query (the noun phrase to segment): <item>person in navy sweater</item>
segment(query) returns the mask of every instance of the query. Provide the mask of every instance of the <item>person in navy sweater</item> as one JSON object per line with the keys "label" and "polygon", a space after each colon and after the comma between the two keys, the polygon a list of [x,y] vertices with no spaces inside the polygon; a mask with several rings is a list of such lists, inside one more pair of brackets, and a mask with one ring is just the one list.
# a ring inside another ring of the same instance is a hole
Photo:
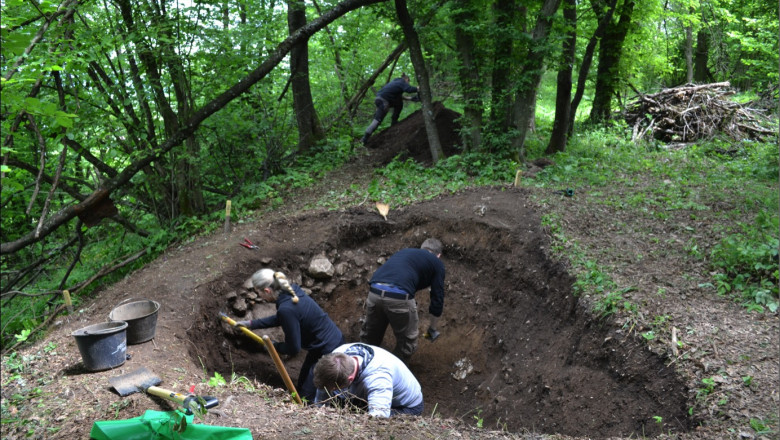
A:
{"label": "person in navy sweater", "polygon": [[386,329],[389,323],[394,332],[396,343],[393,353],[406,363],[416,350],[419,332],[418,327],[419,321],[415,296],[416,292],[430,287],[429,324],[425,337],[433,341],[440,335],[437,329],[438,321],[443,312],[445,267],[440,258],[442,251],[442,244],[438,239],[430,238],[423,242],[420,248],[406,248],[395,253],[374,273],[370,281],[369,293],[365,303],[365,318],[360,334],[361,342],[380,347]]}
{"label": "person in navy sweater", "polygon": [[366,129],[361,141],[364,146],[367,144],[369,138],[383,120],[390,108],[394,109],[391,119],[391,126],[398,122],[400,114],[403,109],[403,100],[409,100],[419,102],[419,96],[409,97],[405,96],[404,93],[414,93],[419,92],[417,88],[409,84],[409,78],[404,72],[402,76],[391,81],[381,88],[377,94],[375,100],[376,110],[372,122]]}
{"label": "person in navy sweater", "polygon": [[322,356],[331,352],[337,347],[345,343],[344,336],[338,327],[311,297],[307,295],[297,284],[291,284],[283,273],[266,268],[255,272],[243,286],[254,291],[265,301],[276,303],[277,314],[254,320],[237,321],[237,325],[241,325],[251,329],[260,329],[281,326],[286,340],[273,342],[276,352],[294,357],[301,349],[307,350],[307,354],[300,371],[297,383],[297,390],[300,396],[310,402],[314,401],[316,390],[313,383],[313,367]]}

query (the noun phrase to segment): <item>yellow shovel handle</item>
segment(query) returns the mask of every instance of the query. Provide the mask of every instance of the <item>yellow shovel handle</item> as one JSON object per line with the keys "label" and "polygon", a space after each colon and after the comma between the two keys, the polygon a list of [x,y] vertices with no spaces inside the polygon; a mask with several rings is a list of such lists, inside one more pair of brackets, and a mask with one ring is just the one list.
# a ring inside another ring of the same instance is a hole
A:
{"label": "yellow shovel handle", "polygon": [[182,395],[182,394],[154,386],[151,386],[145,390],[148,394],[152,395],[171,401],[175,402],[182,405],[187,396]]}
{"label": "yellow shovel handle", "polygon": [[[260,337],[245,326],[238,326],[239,329],[247,336],[264,346],[265,346],[265,342]],[[225,322],[232,326],[237,326],[237,322],[224,314],[220,316]]]}
{"label": "yellow shovel handle", "polygon": [[[269,353],[287,388],[297,403],[302,405],[302,401],[283,364],[270,338],[266,335],[261,338],[249,329],[243,326],[238,326],[244,334],[264,346]],[[221,314],[221,318],[230,325],[235,327],[237,324],[234,320],[223,314]]]}
{"label": "yellow shovel handle", "polygon": [[295,387],[290,378],[269,336],[265,335],[262,338],[265,343],[265,347],[271,356],[285,384],[297,403],[302,405],[301,399],[297,392]]}

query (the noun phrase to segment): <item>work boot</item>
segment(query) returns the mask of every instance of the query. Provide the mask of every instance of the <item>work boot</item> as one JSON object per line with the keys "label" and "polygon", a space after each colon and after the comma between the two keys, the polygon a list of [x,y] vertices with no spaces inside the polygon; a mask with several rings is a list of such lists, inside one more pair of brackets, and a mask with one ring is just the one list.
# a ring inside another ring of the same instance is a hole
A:
{"label": "work boot", "polygon": [[368,142],[369,136],[371,136],[367,133],[366,132],[360,140],[361,144],[364,146],[366,146]]}

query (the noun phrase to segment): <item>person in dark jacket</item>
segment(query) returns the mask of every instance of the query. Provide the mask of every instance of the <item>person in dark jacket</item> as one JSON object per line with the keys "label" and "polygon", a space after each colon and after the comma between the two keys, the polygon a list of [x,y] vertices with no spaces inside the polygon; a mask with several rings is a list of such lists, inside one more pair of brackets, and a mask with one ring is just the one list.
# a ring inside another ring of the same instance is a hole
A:
{"label": "person in dark jacket", "polygon": [[415,296],[417,291],[430,287],[429,326],[425,336],[432,341],[438,337],[437,324],[443,311],[445,267],[440,258],[442,251],[442,243],[434,238],[428,238],[420,248],[406,248],[395,253],[374,273],[370,281],[369,293],[365,305],[365,318],[360,334],[361,342],[380,347],[386,329],[389,323],[394,332],[396,343],[393,353],[406,363],[416,350],[419,332],[418,327],[419,321]]}
{"label": "person in dark jacket", "polygon": [[402,76],[391,81],[381,88],[377,94],[375,100],[376,110],[372,122],[366,129],[361,141],[363,145],[367,144],[369,138],[383,120],[390,108],[393,108],[393,114],[391,118],[391,125],[394,125],[398,120],[403,107],[403,100],[406,99],[415,101],[419,101],[417,94],[413,97],[406,97],[403,93],[416,93],[419,89],[409,84],[409,77],[404,73]]}
{"label": "person in dark jacket", "polygon": [[316,390],[313,381],[313,367],[322,356],[331,352],[337,347],[345,343],[343,335],[338,327],[311,297],[307,295],[298,285],[289,283],[283,272],[275,272],[270,269],[261,269],[245,282],[244,287],[254,290],[261,298],[269,302],[275,302],[277,311],[275,315],[253,320],[240,321],[236,323],[251,329],[260,329],[281,326],[286,340],[274,342],[275,350],[281,354],[294,356],[302,349],[307,350],[307,355],[301,367],[297,383],[297,390],[300,396],[310,402],[314,401]]}

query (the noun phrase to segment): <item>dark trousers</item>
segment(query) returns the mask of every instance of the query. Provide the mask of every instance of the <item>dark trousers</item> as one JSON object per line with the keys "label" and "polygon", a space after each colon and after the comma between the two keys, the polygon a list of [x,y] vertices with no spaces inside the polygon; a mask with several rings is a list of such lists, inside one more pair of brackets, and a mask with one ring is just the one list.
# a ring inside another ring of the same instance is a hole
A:
{"label": "dark trousers", "polygon": [[388,324],[392,327],[396,340],[396,348],[391,352],[406,363],[416,350],[419,333],[418,326],[418,316],[416,300],[412,298],[408,300],[388,298],[383,298],[373,293],[369,293],[365,305],[365,319],[360,334],[361,342],[380,347]]}
{"label": "dark trousers", "polygon": [[403,109],[403,100],[399,99],[391,102],[383,98],[377,97],[375,100],[376,110],[374,116],[374,120],[381,122],[384,118],[391,107],[393,110],[393,114],[391,118],[391,124],[395,124],[398,120]]}
{"label": "dark trousers", "polygon": [[[300,370],[296,387],[299,395],[302,399],[307,399],[309,403],[315,402],[316,388],[313,381],[313,368],[321,357],[330,352],[326,353],[319,350],[311,350],[313,351],[308,351]],[[346,343],[345,338],[343,337],[338,345],[342,345]]]}

